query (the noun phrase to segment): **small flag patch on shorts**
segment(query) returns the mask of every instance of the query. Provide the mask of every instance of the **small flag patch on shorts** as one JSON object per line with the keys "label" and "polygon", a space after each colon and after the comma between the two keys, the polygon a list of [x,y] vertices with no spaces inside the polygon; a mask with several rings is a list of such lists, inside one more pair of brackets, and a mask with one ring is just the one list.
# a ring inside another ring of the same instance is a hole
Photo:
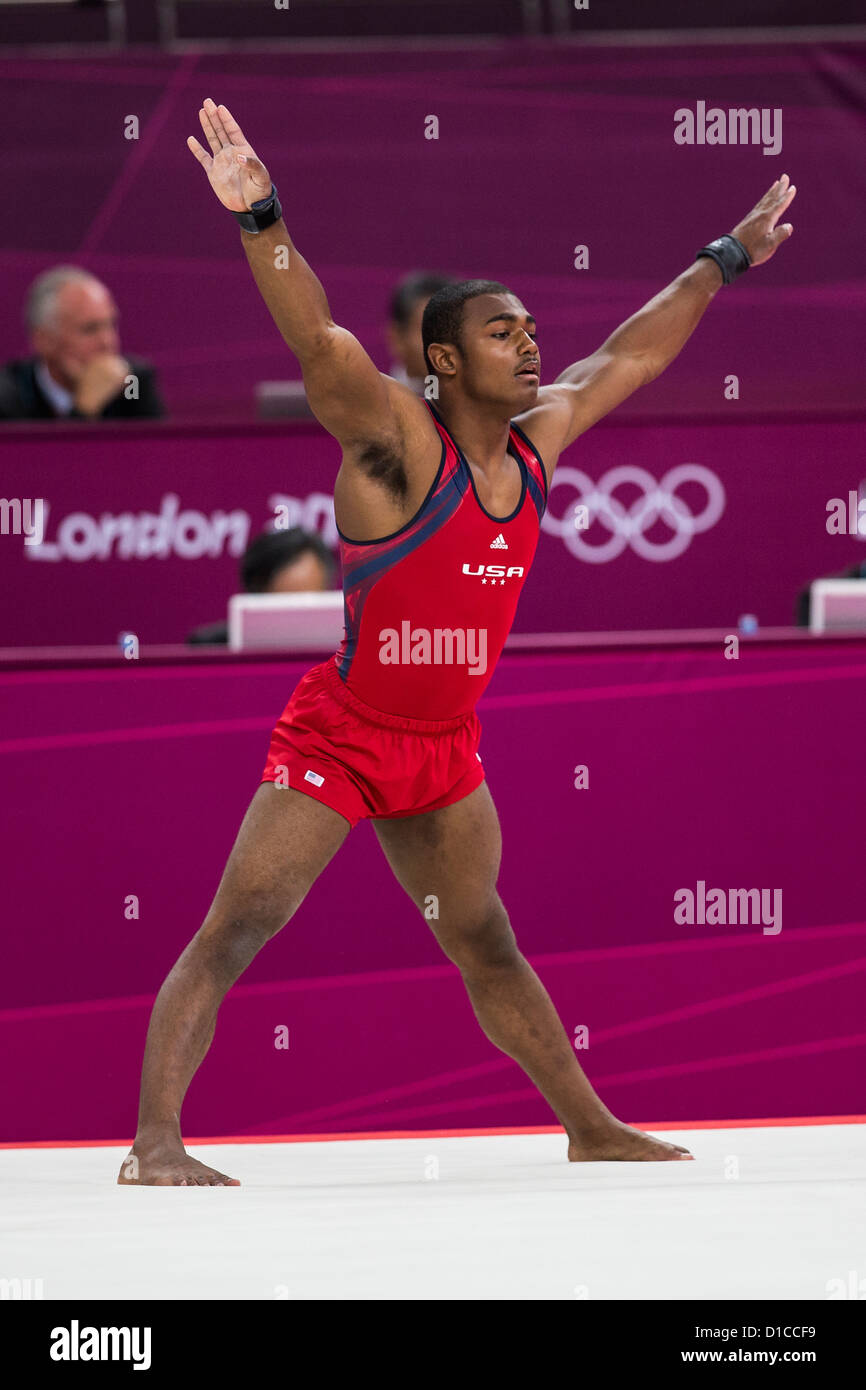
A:
{"label": "small flag patch on shorts", "polygon": [[325,779],[320,775],[309,769],[305,773],[304,780],[310,782],[319,787],[322,785]]}

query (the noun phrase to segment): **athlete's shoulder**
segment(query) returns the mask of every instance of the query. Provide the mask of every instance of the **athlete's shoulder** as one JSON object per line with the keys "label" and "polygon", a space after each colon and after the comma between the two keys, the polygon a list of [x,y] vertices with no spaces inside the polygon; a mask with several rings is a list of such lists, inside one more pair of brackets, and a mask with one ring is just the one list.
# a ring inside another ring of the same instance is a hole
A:
{"label": "athlete's shoulder", "polygon": [[547,505],[550,484],[546,465],[539,447],[513,417],[510,423],[510,451],[519,455],[522,465],[526,489],[536,509],[540,522]]}
{"label": "athlete's shoulder", "polygon": [[512,423],[527,440],[543,464],[548,485],[551,480],[558,460],[571,416],[571,407],[567,397],[556,384],[540,387],[537,395],[536,404],[512,419]]}
{"label": "athlete's shoulder", "polygon": [[432,413],[425,398],[417,393],[410,385],[384,373],[380,373],[387,392],[391,408],[401,423],[410,430],[419,430],[423,433],[435,432]]}

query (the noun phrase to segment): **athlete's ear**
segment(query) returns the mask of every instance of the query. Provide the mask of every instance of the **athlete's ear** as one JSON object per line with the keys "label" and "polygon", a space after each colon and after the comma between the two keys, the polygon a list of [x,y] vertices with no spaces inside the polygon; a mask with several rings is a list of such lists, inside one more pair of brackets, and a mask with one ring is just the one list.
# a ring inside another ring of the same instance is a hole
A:
{"label": "athlete's ear", "polygon": [[452,377],[456,375],[457,369],[457,355],[453,347],[448,345],[433,343],[428,346],[427,352],[432,365],[434,374],[439,377]]}

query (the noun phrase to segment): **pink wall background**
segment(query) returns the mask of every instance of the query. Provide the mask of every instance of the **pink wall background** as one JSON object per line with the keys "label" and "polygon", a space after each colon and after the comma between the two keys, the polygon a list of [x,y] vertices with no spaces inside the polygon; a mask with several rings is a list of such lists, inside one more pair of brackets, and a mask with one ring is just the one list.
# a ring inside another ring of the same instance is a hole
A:
{"label": "pink wall background", "polygon": [[[754,613],[763,626],[792,623],[797,593],[812,580],[866,559],[866,536],[827,534],[828,499],[866,490],[863,456],[864,420],[713,422],[599,424],[564,453],[554,478],[547,526],[580,500],[587,483],[568,476],[575,469],[596,485],[624,464],[650,477],[650,488],[683,463],[709,470],[723,506],[719,519],[671,560],[657,559],[676,532],[660,519],[646,533],[653,559],[629,545],[607,563],[590,563],[570,550],[560,535],[542,531],[533,568],[522,594],[515,624],[516,632],[587,631],[735,626],[741,613]],[[102,517],[159,513],[164,498],[174,496],[177,510],[198,512],[201,518],[242,510],[253,535],[271,521],[279,499],[291,499],[291,515],[335,541],[329,519],[339,448],[316,424],[202,428],[155,424],[121,430],[32,428],[0,434],[0,472],[6,497],[45,497],[48,508],[43,559],[19,536],[0,537],[0,586],[16,599],[0,613],[0,646],[114,644],[120,631],[134,631],[142,643],[182,642],[194,626],[225,617],[228,597],[239,589],[238,560],[223,543],[215,555],[121,558],[118,540],[107,558],[56,558],[65,518],[84,512],[94,533]],[[709,495],[702,485],[690,480],[675,494],[695,518],[706,509]],[[615,496],[628,509],[647,494],[629,481],[616,489]],[[611,535],[597,520],[581,537],[589,548],[604,545]],[[202,520],[192,520],[185,533],[189,540],[205,536]]]}
{"label": "pink wall background", "polygon": [[[639,413],[840,409],[863,406],[862,190],[865,172],[866,43],[694,45],[604,47],[503,40],[463,48],[196,52],[0,56],[7,171],[16,192],[0,209],[0,358],[26,350],[20,314],[25,286],[42,268],[71,260],[86,264],[116,289],[126,348],[155,360],[171,410],[229,420],[250,415],[255,381],[299,375],[251,281],[236,225],[219,206],[185,144],[205,95],[228,104],[275,178],[293,238],[324,283],[334,315],[361,339],[382,369],[389,365],[382,328],[389,291],[400,274],[419,267],[505,280],[538,317],[544,380],[597,347],[612,329],[690,264],[698,247],[737,224],[780,173],[788,172],[800,189],[791,213],[795,236],[774,260],[720,294],[686,350],[660,379],[622,409]],[[760,145],[675,145],[674,111],[698,103],[783,111],[781,151],[765,156]],[[722,393],[727,373],[741,377],[741,402],[728,407]],[[590,247],[589,270],[572,268],[577,244]],[[424,139],[425,117],[439,115],[439,140]],[[123,138],[129,114],[139,116],[139,140]],[[52,211],[23,217],[20,208],[44,208],[47,189]]]}
{"label": "pink wall background", "polygon": [[[625,1119],[647,1121],[863,1113],[866,1034],[863,1030],[864,903],[862,711],[866,684],[866,640],[742,644],[739,661],[725,661],[719,643],[556,655],[506,655],[482,703],[482,754],[505,837],[500,889],[522,947],[546,982],[569,1034],[586,1024],[591,1044],[581,1057],[606,1102]],[[287,661],[206,660],[194,665],[118,664],[1,673],[5,939],[0,1032],[4,1097],[0,1135],[5,1140],[122,1138],[134,1131],[140,1062],[152,996],[206,911],[265,757],[269,731],[305,664]],[[349,1129],[552,1123],[552,1115],[518,1068],[495,1050],[479,1031],[458,975],[393,880],[368,824],[350,836],[286,929],[263,951],[224,1004],[212,1050],[192,1087],[183,1118],[187,1134],[331,1132]],[[674,922],[674,892],[698,883],[725,888],[783,889],[783,927],[776,936],[755,925],[681,926]],[[124,899],[132,892],[141,900],[139,921],[124,919]],[[575,765],[589,766],[589,790],[573,789]],[[289,1027],[289,1051],[274,1051],[274,1028]]]}

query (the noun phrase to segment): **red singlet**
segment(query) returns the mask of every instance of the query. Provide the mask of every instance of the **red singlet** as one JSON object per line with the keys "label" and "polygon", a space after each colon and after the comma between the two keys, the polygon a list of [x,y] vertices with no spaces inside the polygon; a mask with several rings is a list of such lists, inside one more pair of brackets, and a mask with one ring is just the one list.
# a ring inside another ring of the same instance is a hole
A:
{"label": "red singlet", "polygon": [[489,682],[513,620],[518,598],[535,553],[541,517],[548,499],[543,464],[527,437],[512,423],[507,450],[519,465],[522,481],[519,503],[509,518],[492,518],[478,500],[470,467],[433,407],[429,406],[443,445],[440,467],[423,504],[414,519],[388,537],[357,543],[340,534],[344,586],[345,636],[336,654],[303,675],[273,731],[262,781],[298,789],[342,815],[354,826],[363,818],[390,819],[414,816],[448,807],[472,793],[485,778],[478,750],[482,727],[474,705]]}
{"label": "red singlet", "polygon": [[427,402],[443,444],[440,466],[426,498],[413,520],[386,538],[358,543],[339,533],[343,572],[345,635],[336,655],[336,668],[350,691],[375,709],[418,719],[447,719],[471,710],[488,684],[511,627],[522,587],[535,554],[541,517],[547,502],[547,480],[541,459],[519,427],[511,424],[507,450],[518,462],[522,478],[520,498],[510,517],[491,517],[478,498],[471,469],[434,407]]}

